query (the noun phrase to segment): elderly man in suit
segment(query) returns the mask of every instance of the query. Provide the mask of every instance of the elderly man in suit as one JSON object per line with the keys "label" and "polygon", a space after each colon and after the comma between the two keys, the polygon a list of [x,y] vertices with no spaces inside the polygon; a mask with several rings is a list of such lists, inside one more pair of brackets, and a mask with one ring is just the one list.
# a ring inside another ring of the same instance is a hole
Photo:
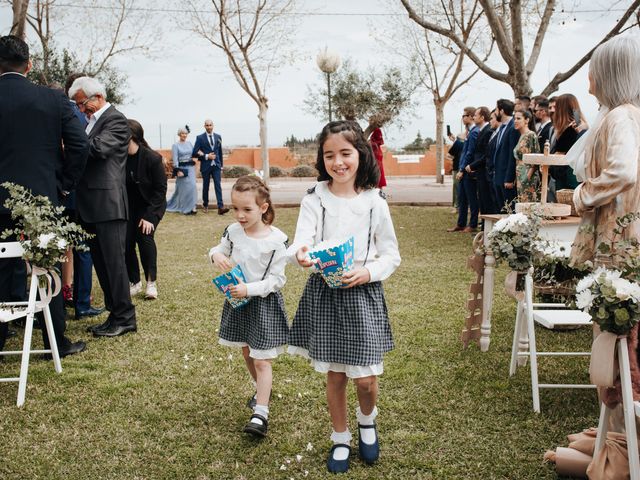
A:
{"label": "elderly man in suit", "polygon": [[105,305],[110,314],[105,322],[90,329],[95,336],[113,337],[137,330],[135,308],[131,300],[125,257],[126,234],[128,215],[128,206],[125,179],[128,146],[131,135],[126,117],[107,101],[105,87],[92,77],[80,77],[74,81],[69,90],[69,97],[75,101],[79,108],[89,119],[86,131],[89,137],[90,149],[86,168],[76,190],[77,212],[86,230],[96,235],[89,241],[90,249],[96,273],[105,297]]}
{"label": "elderly man in suit", "polygon": [[192,157],[197,158],[200,162],[200,169],[203,181],[203,203],[204,213],[208,212],[210,179],[213,179],[218,211],[218,214],[222,215],[228,212],[228,208],[224,207],[221,184],[221,175],[223,166],[222,141],[221,136],[213,131],[214,125],[212,119],[206,119],[204,125],[206,131],[197,137],[193,150]]}
{"label": "elderly man in suit", "polygon": [[[33,194],[46,196],[56,207],[76,185],[85,167],[88,151],[87,137],[69,102],[61,92],[32,84],[25,76],[31,67],[28,45],[16,36],[0,36],[0,182],[8,181],[29,188]],[[26,293],[26,268],[22,259],[7,259],[0,261],[0,301],[24,300]],[[65,356],[83,351],[87,345],[81,341],[73,343],[64,336],[65,326],[63,297],[59,294],[51,300],[50,308],[59,354]],[[13,227],[14,223],[4,203],[8,195],[3,187],[0,191],[0,230]],[[0,351],[4,345],[7,323],[0,323]],[[44,347],[49,348],[49,340],[43,328]]]}

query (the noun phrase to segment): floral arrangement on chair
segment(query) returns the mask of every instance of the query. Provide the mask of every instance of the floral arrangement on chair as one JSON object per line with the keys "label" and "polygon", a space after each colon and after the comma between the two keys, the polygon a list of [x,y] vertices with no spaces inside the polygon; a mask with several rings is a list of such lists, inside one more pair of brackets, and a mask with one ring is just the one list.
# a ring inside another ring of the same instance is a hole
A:
{"label": "floral arrangement on chair", "polygon": [[54,207],[48,198],[44,196],[34,196],[28,189],[10,182],[4,182],[1,186],[7,189],[9,196],[3,205],[10,210],[12,219],[16,221],[16,228],[3,231],[0,237],[11,241],[16,240],[20,243],[24,251],[23,258],[32,265],[47,270],[55,270],[58,263],[66,261],[65,253],[70,246],[81,251],[87,251],[88,247],[83,242],[92,236],[84,231],[80,226],[72,222],[63,213],[65,207]]}
{"label": "floral arrangement on chair", "polygon": [[515,213],[498,221],[488,235],[489,247],[497,262],[506,262],[512,270],[519,272],[525,272],[532,266],[542,218],[540,214],[532,208],[527,215],[523,213]]}
{"label": "floral arrangement on chair", "polygon": [[596,271],[579,281],[576,288],[576,306],[591,315],[594,322],[598,324],[603,331],[607,331],[619,335],[626,335],[640,320],[640,285],[633,281],[623,278],[621,271],[599,267]]}

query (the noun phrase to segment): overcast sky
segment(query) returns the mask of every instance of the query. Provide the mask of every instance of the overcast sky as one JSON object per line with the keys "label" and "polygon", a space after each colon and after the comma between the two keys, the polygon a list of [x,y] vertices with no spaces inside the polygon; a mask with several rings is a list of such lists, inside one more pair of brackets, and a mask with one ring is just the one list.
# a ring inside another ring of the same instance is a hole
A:
{"label": "overcast sky", "polygon": [[[192,128],[191,141],[202,131],[205,118],[211,117],[226,146],[239,145],[256,145],[259,141],[257,107],[235,81],[221,53],[184,28],[187,15],[175,11],[161,13],[161,32],[153,45],[157,53],[148,59],[142,56],[120,57],[116,64],[129,78],[128,102],[119,108],[129,117],[141,121],[151,146],[168,148],[175,140],[177,127],[187,124]],[[299,0],[296,11],[304,14],[294,16],[297,29],[292,41],[298,52],[296,63],[281,68],[277,76],[273,77],[267,89],[269,101],[268,136],[270,146],[280,145],[293,133],[297,138],[316,136],[323,124],[322,120],[305,113],[302,107],[308,85],[320,83],[314,56],[325,46],[345,57],[352,57],[361,66],[397,64],[401,60],[381,45],[379,39],[382,26],[391,24],[392,17],[374,14],[387,14],[398,6],[400,0],[322,0]],[[558,10],[576,7],[577,13],[557,15],[549,29],[532,82],[534,93],[545,86],[553,75],[571,65],[587,51],[611,28],[628,2],[617,2],[614,11],[604,11],[612,2],[587,0],[561,2]],[[460,90],[447,106],[446,119],[454,131],[459,130],[461,109],[466,105],[493,106],[498,97],[512,98],[512,91],[508,86],[479,73],[470,85]],[[385,141],[390,146],[401,146],[412,141],[418,131],[424,136],[435,137],[434,111],[426,92],[418,91],[420,102],[414,116],[404,119],[402,128],[392,126],[385,129]],[[560,88],[560,93],[573,92],[578,98],[587,119],[594,119],[597,103],[587,92],[587,69],[583,68]],[[0,7],[0,32],[7,33],[11,20],[11,8],[3,3]],[[149,4],[157,8],[175,9],[184,3],[179,1],[157,0]],[[63,31],[56,38],[62,46],[71,42]],[[84,9],[70,8],[67,15],[82,17]],[[505,70],[498,56],[492,60],[497,68]],[[28,40],[35,41],[33,32],[28,32]]]}

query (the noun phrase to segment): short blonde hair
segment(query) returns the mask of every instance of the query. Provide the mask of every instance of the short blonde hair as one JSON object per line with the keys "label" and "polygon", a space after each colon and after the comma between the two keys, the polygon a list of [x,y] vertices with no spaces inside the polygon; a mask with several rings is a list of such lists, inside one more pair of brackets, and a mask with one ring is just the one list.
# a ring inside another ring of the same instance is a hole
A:
{"label": "short blonde hair", "polygon": [[591,58],[589,69],[589,73],[594,84],[594,94],[600,103],[612,110],[620,105],[628,103],[640,107],[640,42],[638,36],[629,35],[627,36],[617,36],[597,47]]}

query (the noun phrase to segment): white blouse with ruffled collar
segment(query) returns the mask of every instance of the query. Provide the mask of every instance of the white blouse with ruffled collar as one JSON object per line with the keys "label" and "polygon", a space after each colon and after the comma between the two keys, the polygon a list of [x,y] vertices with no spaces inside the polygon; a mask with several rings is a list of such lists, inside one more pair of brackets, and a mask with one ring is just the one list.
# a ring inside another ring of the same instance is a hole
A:
{"label": "white blouse with ruffled collar", "polygon": [[[370,271],[371,282],[385,280],[396,270],[401,261],[392,221],[386,200],[380,196],[380,192],[377,188],[364,191],[353,198],[344,198],[334,195],[329,189],[327,180],[316,184],[314,193],[306,195],[302,200],[293,244],[287,249],[287,257],[290,262],[297,265],[295,257],[297,251],[305,245],[311,248],[322,241],[333,240],[343,242],[353,235],[355,268],[362,267],[366,258],[366,268]],[[367,247],[371,227],[371,239],[367,256]]]}
{"label": "white blouse with ruffled collar", "polygon": [[[220,244],[212,248],[209,252],[210,261],[213,253],[221,253],[231,258],[231,260],[240,266],[246,278],[247,295],[265,297],[271,293],[280,290],[286,282],[286,277],[284,272],[286,264],[286,248],[287,236],[280,229],[270,225],[271,233],[266,237],[258,238],[248,237],[239,223],[233,223],[227,227],[226,231],[223,235]],[[262,279],[267,268],[269,273]],[[233,244],[233,249],[231,252],[231,244]],[[269,264],[272,254],[273,258]]]}

